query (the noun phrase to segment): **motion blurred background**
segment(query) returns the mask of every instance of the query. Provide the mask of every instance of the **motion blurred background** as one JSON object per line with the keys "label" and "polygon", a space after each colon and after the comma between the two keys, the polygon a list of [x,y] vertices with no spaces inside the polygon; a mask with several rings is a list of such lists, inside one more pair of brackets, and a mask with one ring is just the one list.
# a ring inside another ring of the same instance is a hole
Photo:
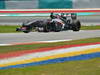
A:
{"label": "motion blurred background", "polygon": [[[100,0],[0,0],[0,9],[5,9],[3,10],[8,9],[9,11],[9,9],[13,10],[13,9],[17,10],[15,9],[58,9],[56,8],[61,9],[66,8],[70,9],[83,8],[100,8]],[[41,18],[46,18],[43,16],[48,16],[51,14],[49,13],[45,13],[47,14],[43,13],[44,14],[38,13],[31,13],[29,14],[25,13],[27,14],[19,13],[20,14],[12,13],[14,14],[10,13],[0,13],[0,25],[21,25],[22,23],[23,22],[29,20],[39,19],[37,18],[36,18],[38,15],[40,19]],[[83,25],[100,25],[100,13],[95,12],[91,13],[93,12],[88,12],[84,13],[77,13],[78,17],[79,18]],[[41,15],[43,17],[40,17]],[[35,17],[32,16],[37,16]]]}
{"label": "motion blurred background", "polygon": [[100,0],[0,0],[0,9],[34,9],[41,8],[39,9],[44,8],[100,8]]}

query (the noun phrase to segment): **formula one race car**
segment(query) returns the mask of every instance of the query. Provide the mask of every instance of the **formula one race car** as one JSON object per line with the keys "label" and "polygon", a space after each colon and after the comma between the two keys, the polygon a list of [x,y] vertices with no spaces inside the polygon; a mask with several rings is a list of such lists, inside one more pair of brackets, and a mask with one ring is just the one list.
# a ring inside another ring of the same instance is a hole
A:
{"label": "formula one race car", "polygon": [[[79,20],[77,19],[77,15],[75,13],[71,13],[71,15],[63,13],[59,14],[61,15],[52,13],[51,12],[50,19],[41,20],[37,20],[25,23],[24,22],[20,28],[16,28],[16,31],[22,31],[26,33],[28,33],[32,31],[34,29],[38,31],[39,32],[51,32],[52,31],[57,32],[65,30],[68,30],[79,31],[81,27],[81,24]],[[70,19],[67,18],[70,16]]]}

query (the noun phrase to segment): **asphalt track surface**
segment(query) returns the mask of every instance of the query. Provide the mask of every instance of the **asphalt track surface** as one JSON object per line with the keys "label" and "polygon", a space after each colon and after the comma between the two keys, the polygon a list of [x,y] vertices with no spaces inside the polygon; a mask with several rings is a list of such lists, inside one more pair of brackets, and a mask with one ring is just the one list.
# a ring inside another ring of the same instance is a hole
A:
{"label": "asphalt track surface", "polygon": [[[92,31],[93,30],[88,30],[86,31],[81,31],[77,32],[69,31],[55,32],[43,33],[35,32],[31,32],[27,34],[23,33],[0,33],[0,44],[19,43],[29,42],[40,41],[44,41],[59,40],[73,40],[87,38],[96,37],[100,37],[100,30],[96,30]],[[13,25],[17,25],[15,24],[21,25],[22,23],[23,22],[28,21],[41,19],[45,19],[45,17],[39,18],[41,17],[18,17],[12,16],[14,17],[0,17],[0,24],[5,25],[10,25],[8,24]],[[100,16],[80,16],[77,18],[81,21],[82,25],[96,25],[94,24],[100,25]]]}
{"label": "asphalt track surface", "polygon": [[55,32],[44,33],[42,32],[37,32],[23,33],[0,33],[0,44],[9,44],[22,43],[26,43],[40,41],[44,41],[59,40],[74,40],[86,38],[100,37],[100,30],[82,30],[78,32],[74,32],[70,30],[69,31]]}
{"label": "asphalt track surface", "polygon": [[[29,16],[21,17],[14,16],[10,17],[11,16],[6,17],[8,16],[2,17],[1,15],[0,20],[0,25],[20,25],[24,22],[28,21],[39,20],[49,18],[47,17],[34,17],[30,16],[29,18]],[[78,19],[81,21],[82,25],[100,25],[100,16],[98,15],[94,15],[96,16],[78,16]]]}

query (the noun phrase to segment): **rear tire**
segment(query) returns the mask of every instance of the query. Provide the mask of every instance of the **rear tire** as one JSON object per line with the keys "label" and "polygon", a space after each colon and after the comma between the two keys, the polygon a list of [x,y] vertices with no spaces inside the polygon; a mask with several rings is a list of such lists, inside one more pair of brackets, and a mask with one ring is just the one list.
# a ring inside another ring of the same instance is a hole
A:
{"label": "rear tire", "polygon": [[50,32],[50,30],[48,26],[49,25],[44,25],[43,30],[45,32]]}

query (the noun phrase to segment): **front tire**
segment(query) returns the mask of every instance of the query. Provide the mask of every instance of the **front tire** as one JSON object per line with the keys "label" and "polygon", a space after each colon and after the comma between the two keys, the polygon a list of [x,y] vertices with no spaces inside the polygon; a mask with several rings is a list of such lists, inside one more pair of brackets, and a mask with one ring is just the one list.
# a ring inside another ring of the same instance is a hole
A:
{"label": "front tire", "polygon": [[74,22],[73,20],[72,26],[72,30],[75,31],[79,31],[81,27],[81,24],[79,20],[75,20]]}

